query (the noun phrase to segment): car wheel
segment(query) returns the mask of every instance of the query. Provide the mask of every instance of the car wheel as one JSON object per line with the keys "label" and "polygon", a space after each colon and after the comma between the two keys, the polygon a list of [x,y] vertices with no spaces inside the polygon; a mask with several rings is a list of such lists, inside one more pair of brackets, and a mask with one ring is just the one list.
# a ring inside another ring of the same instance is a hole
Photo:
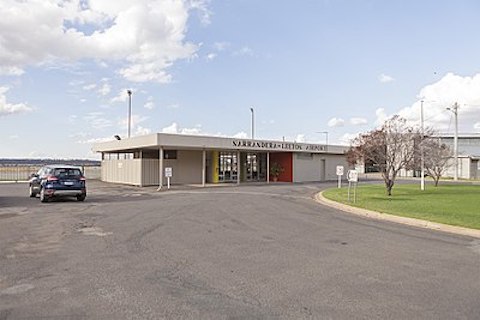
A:
{"label": "car wheel", "polygon": [[36,193],[33,191],[33,187],[31,184],[29,187],[29,196],[32,197],[36,197]]}
{"label": "car wheel", "polygon": [[45,192],[43,187],[40,192],[40,201],[44,203],[48,201],[48,199],[45,195]]}
{"label": "car wheel", "polygon": [[86,195],[84,194],[80,194],[82,195],[77,195],[76,197],[78,201],[84,201],[86,197]]}

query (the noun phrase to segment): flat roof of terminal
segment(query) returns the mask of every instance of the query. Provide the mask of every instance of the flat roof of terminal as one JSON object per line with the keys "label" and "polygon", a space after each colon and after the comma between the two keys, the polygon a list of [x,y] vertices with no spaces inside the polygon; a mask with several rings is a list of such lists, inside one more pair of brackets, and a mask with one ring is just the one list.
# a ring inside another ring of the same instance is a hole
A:
{"label": "flat roof of terminal", "polygon": [[126,138],[104,142],[94,144],[92,150],[95,152],[133,152],[131,151],[150,149],[157,150],[161,148],[168,149],[203,150],[225,150],[279,152],[321,153],[336,154],[344,154],[348,148],[348,146],[293,142],[257,139],[236,138],[208,136],[158,133]]}

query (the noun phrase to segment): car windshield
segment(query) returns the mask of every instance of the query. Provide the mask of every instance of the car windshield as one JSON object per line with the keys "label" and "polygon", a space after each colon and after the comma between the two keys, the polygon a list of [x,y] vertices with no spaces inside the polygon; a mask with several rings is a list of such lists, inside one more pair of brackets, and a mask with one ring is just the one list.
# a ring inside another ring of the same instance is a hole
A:
{"label": "car windshield", "polygon": [[71,176],[78,177],[82,175],[80,170],[79,169],[67,168],[59,168],[54,170],[54,176],[59,177],[57,178],[68,177],[66,176],[71,177]]}

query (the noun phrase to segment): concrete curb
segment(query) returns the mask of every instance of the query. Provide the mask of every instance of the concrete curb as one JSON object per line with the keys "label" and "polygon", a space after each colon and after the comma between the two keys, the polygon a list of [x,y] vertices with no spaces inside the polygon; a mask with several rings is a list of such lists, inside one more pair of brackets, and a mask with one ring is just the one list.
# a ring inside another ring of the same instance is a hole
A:
{"label": "concrete curb", "polygon": [[315,201],[324,205],[360,216],[374,219],[399,223],[411,226],[434,230],[478,238],[480,238],[480,230],[466,228],[437,223],[414,218],[402,217],[393,215],[345,205],[328,199],[323,196],[323,191],[318,193],[314,197]]}

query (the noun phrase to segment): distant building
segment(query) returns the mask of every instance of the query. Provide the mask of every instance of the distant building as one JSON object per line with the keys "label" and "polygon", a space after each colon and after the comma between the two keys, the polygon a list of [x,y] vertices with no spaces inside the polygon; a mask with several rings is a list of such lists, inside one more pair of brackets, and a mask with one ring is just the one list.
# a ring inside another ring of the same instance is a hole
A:
{"label": "distant building", "polygon": [[[469,134],[459,134],[457,146],[458,146],[458,178],[463,179],[480,179],[480,134],[471,133]],[[455,163],[453,154],[454,150],[454,134],[439,134],[434,137],[439,139],[441,143],[446,145],[452,150],[452,158],[448,161],[446,170],[443,175],[445,177],[453,178],[455,174]],[[400,175],[403,176],[407,176],[420,177],[420,170],[412,171],[401,170]],[[427,153],[424,157],[428,157]]]}
{"label": "distant building", "polygon": [[[476,179],[480,178],[480,133],[471,133],[469,134],[459,134],[457,143],[458,153],[458,177],[465,179]],[[439,134],[438,136],[441,142],[449,146],[452,151],[454,150],[454,134]],[[445,172],[445,176],[450,177],[454,177],[454,159],[452,158]]]}

